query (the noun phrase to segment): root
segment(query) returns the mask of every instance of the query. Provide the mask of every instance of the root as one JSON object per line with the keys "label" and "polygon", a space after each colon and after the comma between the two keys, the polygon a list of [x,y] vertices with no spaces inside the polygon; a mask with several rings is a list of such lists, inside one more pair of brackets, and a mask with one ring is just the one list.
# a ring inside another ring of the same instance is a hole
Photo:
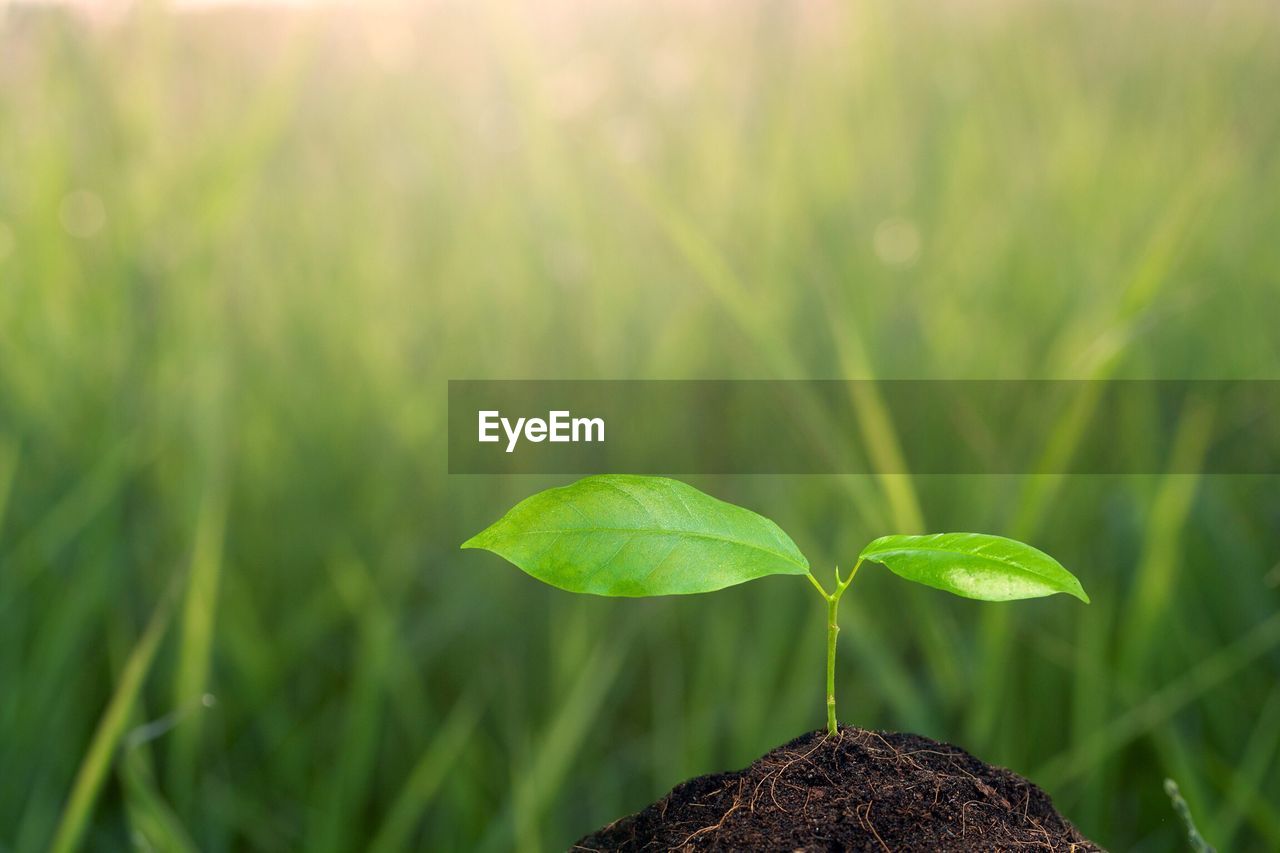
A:
{"label": "root", "polygon": [[715,832],[722,828],[728,819],[742,804],[742,786],[740,782],[738,791],[735,795],[733,802],[728,810],[724,812],[716,824],[703,827],[693,832],[677,845],[680,849],[686,847],[693,839],[708,833]]}

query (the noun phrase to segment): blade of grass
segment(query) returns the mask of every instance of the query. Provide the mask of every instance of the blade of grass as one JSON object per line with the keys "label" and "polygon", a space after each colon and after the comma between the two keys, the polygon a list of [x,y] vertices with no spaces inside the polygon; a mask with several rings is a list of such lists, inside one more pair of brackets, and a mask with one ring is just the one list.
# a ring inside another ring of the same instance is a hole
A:
{"label": "blade of grass", "polygon": [[[174,706],[180,708],[198,700],[207,690],[219,592],[226,504],[221,493],[206,492],[200,507],[181,617],[182,628],[174,693]],[[174,733],[169,777],[173,798],[181,810],[186,808],[194,781],[196,759],[202,728],[202,717],[197,715]]]}
{"label": "blade of grass", "polygon": [[48,557],[63,547],[119,494],[130,471],[138,461],[133,438],[127,438],[119,441],[104,453],[99,463],[76,483],[41,520],[0,557],[0,564],[18,571],[17,577],[11,577],[9,582],[28,583],[48,565]]}
{"label": "blade of grass", "polygon": [[[1113,327],[1104,332],[1104,338],[1115,343],[1100,354],[1097,347],[1089,349],[1090,360],[1081,365],[1086,376],[1094,380],[1108,379],[1115,374],[1124,351],[1159,294],[1182,243],[1180,239],[1192,224],[1195,206],[1192,202],[1202,197],[1210,183],[1207,169],[1200,172],[1198,180],[1190,181],[1179,191],[1178,203],[1169,208],[1149,233],[1148,241],[1132,263]],[[981,676],[982,692],[988,701],[981,704],[971,731],[979,744],[989,741],[1004,707],[1004,676],[1011,629],[1007,610],[994,610],[983,626],[984,665]],[[1067,471],[1066,463],[1074,454],[1099,400],[1101,389],[1089,382],[1071,409],[1069,417],[1056,428],[1047,447],[1047,462],[1061,463],[1041,470]],[[1031,478],[1031,493],[1023,501],[1013,529],[1015,538],[1031,539],[1047,512],[1050,501],[1062,484],[1062,474]],[[1070,359],[1064,354],[1056,360],[1065,362]],[[1063,343],[1068,339],[1065,334],[1058,342]]]}
{"label": "blade of grass", "polygon": [[[1170,727],[1155,728],[1151,733],[1154,747],[1160,756],[1165,780],[1174,779],[1185,804],[1192,805],[1191,813],[1197,816],[1196,821],[1199,831],[1204,832],[1209,828],[1203,817],[1208,814],[1210,804],[1218,801],[1211,794],[1211,784],[1206,780],[1207,772],[1198,749],[1193,749]],[[1205,837],[1213,837],[1215,844],[1218,840],[1211,832]]]}
{"label": "blade of grass", "polygon": [[[1265,793],[1265,789],[1242,786],[1232,794],[1239,796],[1244,815],[1255,832],[1262,840],[1264,846],[1256,849],[1275,850],[1280,848],[1280,813]],[[1206,765],[1220,787],[1229,787],[1238,776],[1232,760],[1221,755],[1217,749],[1207,748],[1203,752]],[[1224,845],[1222,850],[1251,849],[1248,844],[1239,844],[1229,848]]]}
{"label": "blade of grass", "polygon": [[324,784],[318,798],[323,805],[321,817],[314,823],[307,847],[313,850],[333,851],[346,849],[351,845],[350,832],[356,822],[354,816],[365,804],[376,755],[377,740],[383,713],[385,683],[396,635],[394,617],[381,601],[365,566],[354,558],[341,558],[333,564],[330,572],[339,595],[355,623],[357,639],[350,667],[354,675],[353,683],[344,695],[342,747],[334,763],[322,777]]}
{"label": "blade of grass", "polygon": [[[757,310],[744,284],[724,254],[693,220],[664,196],[657,187],[632,171],[618,167],[615,176],[644,213],[659,226],[668,241],[699,281],[724,308],[753,345],[761,349],[764,363],[779,377],[798,378],[809,374],[805,367],[788,348],[779,343],[778,335],[766,313]],[[809,393],[798,393],[795,398],[799,407],[798,419],[818,427],[809,432],[821,445],[825,453],[837,460],[844,457],[843,445],[832,437],[845,435],[844,426],[830,423],[824,408]],[[860,477],[844,477],[839,481],[849,492],[859,513],[869,520],[884,519],[879,503]]]}
{"label": "blade of grass", "polygon": [[1193,403],[1181,414],[1168,469],[1175,472],[1163,478],[1148,516],[1146,534],[1141,558],[1128,601],[1128,617],[1122,641],[1121,668],[1126,675],[1122,683],[1135,690],[1139,689],[1149,656],[1158,644],[1161,631],[1160,624],[1169,619],[1177,581],[1176,574],[1182,563],[1182,532],[1186,527],[1200,482],[1199,477],[1189,473],[1200,469],[1207,449],[1213,416],[1212,408],[1202,403]]}
{"label": "blade of grass", "polygon": [[481,705],[472,697],[466,697],[456,703],[427,745],[386,814],[369,847],[370,853],[389,853],[393,851],[409,849],[413,831],[451,770],[463,754],[480,719]]}
{"label": "blade of grass", "polygon": [[134,837],[134,848],[142,851],[153,850],[177,853],[196,853],[199,849],[176,814],[163,797],[157,786],[148,750],[141,746],[131,748],[126,745],[120,759],[118,773],[123,790],[128,818]]}
{"label": "blade of grass", "polygon": [[3,532],[5,519],[14,479],[18,467],[19,455],[17,442],[6,436],[0,436],[0,533]]}
{"label": "blade of grass", "polygon": [[621,639],[610,643],[601,643],[584,665],[573,688],[560,704],[553,720],[540,737],[532,757],[514,769],[513,790],[505,807],[477,848],[482,851],[505,849],[536,850],[540,848],[538,826],[542,812],[557,792],[590,727],[590,722],[597,713],[619,671],[625,642]]}
{"label": "blade of grass", "polygon": [[[1106,723],[1111,706],[1113,686],[1109,669],[1105,664],[1109,653],[1110,635],[1108,627],[1115,617],[1116,604],[1110,597],[1098,596],[1088,608],[1084,608],[1077,618],[1074,665],[1071,669],[1071,742],[1082,742]],[[1082,806],[1072,811],[1072,820],[1083,828],[1105,827],[1111,800],[1108,782],[1112,781],[1110,768],[1101,767],[1094,778],[1098,782],[1081,788]]]}
{"label": "blade of grass", "polygon": [[[1013,615],[1009,608],[990,608],[984,613],[980,630],[980,658],[977,693],[985,698],[969,718],[968,734],[975,748],[984,749],[992,742],[1005,708],[1006,682],[1011,668],[1009,663]],[[1084,383],[1069,403],[1065,415],[1059,419],[1040,456],[1040,470],[1054,472],[1066,471],[1097,408],[1101,395],[1101,387],[1093,383]],[[1026,541],[1033,541],[1064,481],[1064,473],[1032,475],[1026,482],[1016,515],[1011,524],[1012,537]]]}
{"label": "blade of grass", "polygon": [[[924,528],[923,512],[887,407],[876,386],[869,382],[855,382],[849,390],[861,434],[878,481],[888,503],[895,531],[906,534],[922,532]],[[840,359],[842,375],[870,379],[874,378],[874,372],[860,335],[852,323],[836,327],[837,312],[831,312],[832,334]]]}
{"label": "blade of grass", "polygon": [[1112,719],[1082,744],[1063,752],[1040,767],[1032,776],[1047,790],[1060,786],[1089,770],[1121,748],[1167,720],[1179,711],[1258,658],[1280,645],[1280,613],[1259,623],[1229,645],[1190,668],[1186,673],[1152,694],[1148,698]]}
{"label": "blade of grass", "polygon": [[[1242,821],[1251,809],[1252,799],[1263,786],[1269,772],[1274,770],[1280,749],[1280,685],[1273,687],[1265,704],[1257,716],[1252,732],[1241,749],[1237,760],[1223,764],[1231,776],[1221,808],[1213,815],[1210,824],[1214,838],[1222,850],[1240,849],[1237,839]],[[1270,839],[1273,844],[1280,844],[1280,833]]]}
{"label": "blade of grass", "polygon": [[147,625],[131,652],[78,771],[50,846],[51,853],[70,853],[78,847],[91,819],[94,803],[113,760],[114,752],[124,733],[129,716],[171,620],[179,579],[176,578],[157,604]]}

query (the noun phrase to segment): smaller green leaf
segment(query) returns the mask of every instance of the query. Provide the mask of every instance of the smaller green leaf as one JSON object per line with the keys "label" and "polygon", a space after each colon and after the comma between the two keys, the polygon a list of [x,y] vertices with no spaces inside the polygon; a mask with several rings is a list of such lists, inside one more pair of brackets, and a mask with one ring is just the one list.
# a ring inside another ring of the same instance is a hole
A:
{"label": "smaller green leaf", "polygon": [[900,577],[972,599],[999,601],[1039,597],[1064,592],[1088,603],[1089,599],[1078,579],[1053,558],[1032,546],[1005,537],[971,533],[946,533],[926,535],[890,535],[874,540],[862,552],[859,558],[883,564]]}

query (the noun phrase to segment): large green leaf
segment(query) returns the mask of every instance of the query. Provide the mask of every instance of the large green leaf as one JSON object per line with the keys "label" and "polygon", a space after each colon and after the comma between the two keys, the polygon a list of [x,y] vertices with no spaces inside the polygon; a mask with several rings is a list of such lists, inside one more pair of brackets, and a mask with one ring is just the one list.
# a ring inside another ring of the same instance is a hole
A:
{"label": "large green leaf", "polygon": [[481,548],[497,553],[540,580],[566,590],[610,596],[645,596],[707,592],[772,574],[807,574],[809,564],[792,541],[775,523],[753,512],[714,498],[686,484],[666,478],[628,475],[598,475],[535,494],[516,505],[501,519],[463,544],[462,548]]}
{"label": "large green leaf", "polygon": [[1033,547],[1005,537],[971,533],[947,533],[927,535],[891,535],[874,540],[861,553],[860,558],[883,564],[901,577],[968,598],[997,601],[1039,597],[1057,593],[1068,593],[1087,603],[1089,599],[1078,580],[1052,557]]}

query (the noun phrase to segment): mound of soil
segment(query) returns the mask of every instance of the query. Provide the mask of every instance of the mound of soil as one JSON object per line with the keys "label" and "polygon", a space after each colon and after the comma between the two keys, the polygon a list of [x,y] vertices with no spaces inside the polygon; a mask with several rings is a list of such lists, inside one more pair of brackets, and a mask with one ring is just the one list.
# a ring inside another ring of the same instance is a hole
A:
{"label": "mound of soil", "polygon": [[832,737],[824,731],[812,732],[766,754],[743,771],[700,776],[676,787],[665,798],[578,841],[573,851],[743,850],[816,851],[1071,851],[1100,851],[1055,810],[1048,795],[1014,772],[986,764],[959,748],[912,734],[877,732],[845,727]]}

